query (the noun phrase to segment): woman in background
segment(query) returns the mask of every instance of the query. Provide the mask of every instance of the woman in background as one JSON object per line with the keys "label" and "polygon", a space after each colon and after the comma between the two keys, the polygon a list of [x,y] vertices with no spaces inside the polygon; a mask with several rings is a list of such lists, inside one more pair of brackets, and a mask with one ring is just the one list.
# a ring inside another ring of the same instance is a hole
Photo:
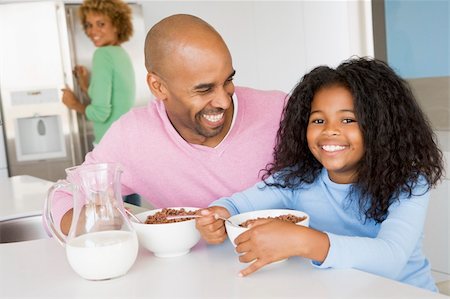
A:
{"label": "woman in background", "polygon": [[99,143],[101,139],[112,123],[129,110],[133,105],[135,97],[135,75],[132,63],[128,54],[120,45],[131,37],[133,31],[131,19],[131,10],[129,6],[120,0],[85,0],[79,9],[79,14],[85,33],[97,48],[94,53],[90,80],[88,70],[83,66],[75,66],[74,73],[81,91],[91,100],[89,104],[81,102],[75,95],[73,91],[67,88],[63,89],[62,101],[67,107],[85,115],[87,119],[93,122],[94,136],[94,145]]}
{"label": "woman in background", "polygon": [[[101,139],[113,122],[130,110],[133,105],[135,97],[135,75],[132,63],[128,54],[120,45],[132,36],[133,30],[131,19],[131,10],[129,6],[120,0],[84,0],[79,9],[79,14],[85,33],[97,48],[94,53],[90,81],[88,70],[83,66],[75,66],[74,73],[82,93],[89,99],[90,103],[82,103],[75,95],[73,91],[67,88],[63,89],[62,101],[69,109],[73,109],[82,114],[93,123],[94,137],[94,146],[99,143]],[[132,194],[125,197],[125,201],[140,206],[140,195]]]}

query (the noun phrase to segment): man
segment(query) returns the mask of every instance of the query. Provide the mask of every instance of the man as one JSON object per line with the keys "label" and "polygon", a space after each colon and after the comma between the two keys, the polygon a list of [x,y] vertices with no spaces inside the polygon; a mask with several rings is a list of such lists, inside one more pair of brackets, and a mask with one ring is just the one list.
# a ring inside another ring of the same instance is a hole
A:
{"label": "man", "polygon": [[[247,88],[235,88],[232,78],[235,74],[230,53],[221,36],[206,22],[194,16],[180,14],[165,18],[150,29],[145,42],[145,54],[148,86],[157,99],[146,107],[134,109],[113,124],[96,148],[86,156],[85,163],[116,162],[122,165],[122,194],[139,193],[156,207],[205,207],[214,200],[246,188],[260,180],[258,174],[271,160],[276,135],[286,95],[277,91],[259,91]],[[71,200],[61,198],[55,202],[53,212],[56,223],[62,218],[61,225],[63,232],[67,232],[70,226],[71,212]]]}

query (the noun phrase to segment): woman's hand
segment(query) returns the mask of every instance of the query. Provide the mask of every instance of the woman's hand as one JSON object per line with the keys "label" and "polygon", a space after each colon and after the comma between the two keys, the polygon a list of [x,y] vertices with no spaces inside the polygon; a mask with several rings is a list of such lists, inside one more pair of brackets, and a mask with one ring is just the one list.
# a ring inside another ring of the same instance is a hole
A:
{"label": "woman's hand", "polygon": [[78,66],[75,66],[73,73],[75,77],[76,78],[81,90],[85,93],[87,93],[89,85],[89,72],[86,67],[77,65]]}
{"label": "woman's hand", "polygon": [[221,207],[212,207],[200,210],[198,213],[204,217],[196,218],[196,227],[205,241],[210,244],[219,244],[223,242],[227,237],[224,222],[223,220],[217,219],[215,218],[215,214],[227,218],[231,215],[225,208]]}
{"label": "woman's hand", "polygon": [[86,106],[83,104],[79,102],[72,90],[68,88],[63,88],[65,89],[62,89],[63,94],[62,97],[62,101],[69,109],[73,109],[80,113],[84,114],[85,112]]}
{"label": "woman's hand", "polygon": [[328,253],[329,241],[326,234],[306,227],[280,220],[258,220],[251,225],[250,229],[243,233],[234,240],[237,245],[236,250],[240,254],[239,261],[246,263],[252,263],[248,267],[241,271],[239,275],[246,276],[256,271],[266,265],[293,256],[301,256],[319,261],[323,261]]}

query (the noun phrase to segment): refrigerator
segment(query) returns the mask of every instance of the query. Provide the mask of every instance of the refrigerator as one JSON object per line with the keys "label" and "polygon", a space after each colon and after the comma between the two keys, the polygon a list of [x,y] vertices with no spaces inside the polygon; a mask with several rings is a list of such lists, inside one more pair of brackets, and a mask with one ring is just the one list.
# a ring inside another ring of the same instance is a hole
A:
{"label": "refrigerator", "polygon": [[1,113],[0,114],[0,179],[2,178],[6,178],[8,177],[7,162],[5,149],[4,142],[3,127],[3,123],[1,115]]}
{"label": "refrigerator", "polygon": [[[27,2],[0,4],[0,92],[1,108],[3,119],[2,126],[7,162],[7,172],[9,176],[22,175],[30,175],[53,181],[64,178],[66,168],[81,164],[87,152],[91,151],[93,138],[92,125],[84,116],[66,108],[61,102],[62,90],[66,85],[80,95],[80,91],[72,73],[74,66],[78,64],[91,68],[91,61],[95,48],[90,40],[85,36],[76,12],[80,4],[69,4],[59,1],[40,1],[38,2]],[[130,55],[136,72],[136,106],[143,105],[148,101],[149,93],[145,81],[146,75],[143,52],[145,32],[142,8],[137,4],[128,4],[132,7],[134,32],[132,39],[122,45]]]}

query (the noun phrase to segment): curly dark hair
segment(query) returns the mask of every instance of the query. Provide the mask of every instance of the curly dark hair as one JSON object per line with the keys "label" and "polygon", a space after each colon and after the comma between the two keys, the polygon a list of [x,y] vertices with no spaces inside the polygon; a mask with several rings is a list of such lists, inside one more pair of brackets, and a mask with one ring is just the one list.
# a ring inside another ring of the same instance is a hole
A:
{"label": "curly dark hair", "polygon": [[118,31],[118,40],[119,44],[120,44],[129,40],[133,33],[133,27],[131,17],[132,12],[130,7],[124,2],[120,0],[84,0],[82,4],[79,8],[78,12],[83,28],[85,28],[86,18],[87,14],[91,12],[100,14],[105,15],[109,17],[113,25]]}
{"label": "curly dark hair", "polygon": [[[351,192],[359,192],[359,207],[361,215],[380,223],[387,217],[389,207],[398,197],[401,192],[407,192],[411,198],[412,191],[422,175],[428,183],[428,189],[436,185],[443,175],[442,153],[435,142],[436,138],[426,117],[420,108],[408,84],[401,78],[385,63],[379,60],[362,57],[345,61],[335,69],[324,66],[317,67],[303,77],[290,94],[288,102],[284,110],[277,136],[273,163],[269,163],[265,168],[263,178],[267,185],[283,188],[301,188],[302,185],[311,183],[317,178],[323,167],[309,150],[306,135],[312,102],[316,93],[321,89],[333,86],[341,86],[348,89],[352,94],[357,118],[364,140],[365,152],[357,167],[357,181],[352,185]],[[271,184],[266,180],[270,175],[277,179]]]}

